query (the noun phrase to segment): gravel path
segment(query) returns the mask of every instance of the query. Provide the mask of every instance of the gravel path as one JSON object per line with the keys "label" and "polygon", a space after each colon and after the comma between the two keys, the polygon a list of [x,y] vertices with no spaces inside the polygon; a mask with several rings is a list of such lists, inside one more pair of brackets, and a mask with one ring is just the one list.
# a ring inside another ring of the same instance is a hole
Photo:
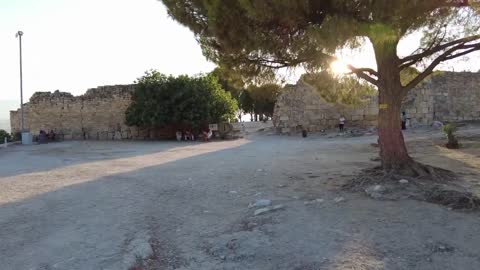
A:
{"label": "gravel path", "polygon": [[[18,146],[0,150],[0,268],[5,270],[38,269],[130,269],[186,269],[447,269],[480,269],[480,218],[478,214],[450,211],[444,207],[415,201],[376,201],[362,195],[345,193],[338,187],[359,170],[375,164],[369,160],[376,155],[371,143],[376,141],[376,137],[342,138],[257,136],[243,140],[197,144],[166,142],[70,142],[26,147]],[[255,216],[255,209],[247,206],[259,199],[267,199],[285,208]]]}

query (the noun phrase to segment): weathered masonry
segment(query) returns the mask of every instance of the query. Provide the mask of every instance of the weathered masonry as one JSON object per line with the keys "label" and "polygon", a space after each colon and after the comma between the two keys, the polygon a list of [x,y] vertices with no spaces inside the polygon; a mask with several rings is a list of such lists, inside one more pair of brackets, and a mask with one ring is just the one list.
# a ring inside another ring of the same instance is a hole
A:
{"label": "weathered masonry", "polygon": [[[460,72],[441,72],[412,90],[404,100],[403,109],[411,120],[411,125],[427,125],[436,120],[441,121],[457,121],[480,120],[480,73]],[[280,95],[276,103],[273,121],[275,126],[280,133],[290,133],[295,132],[302,128],[313,131],[337,127],[340,115],[346,118],[349,126],[364,127],[373,127],[377,126],[378,102],[377,97],[372,98],[368,103],[358,107],[352,107],[328,103],[310,86],[300,80],[296,85],[287,87],[285,92]]]}
{"label": "weathered masonry", "polygon": [[[24,108],[25,114],[25,128],[34,134],[38,134],[40,130],[48,131],[52,130],[59,134],[63,134],[65,139],[98,139],[131,138],[142,137],[146,136],[143,131],[130,127],[125,124],[125,112],[131,101],[131,96],[134,90],[134,85],[116,85],[114,86],[106,86],[90,89],[83,95],[79,96],[74,96],[69,93],[55,91],[54,93],[48,92],[37,92],[30,98],[30,102],[25,104]],[[10,112],[11,126],[12,132],[20,131],[20,110]]]}
{"label": "weathered masonry", "polygon": [[[58,134],[63,134],[65,139],[97,139],[101,140],[120,139],[140,139],[165,137],[172,130],[153,130],[130,127],[125,124],[125,112],[131,102],[131,98],[135,85],[116,85],[89,89],[84,95],[76,96],[62,92],[37,92],[31,97],[30,102],[25,104],[25,127],[34,134],[38,134],[40,130],[48,131],[53,130]],[[442,72],[441,74],[434,76],[409,93],[404,102],[404,109],[413,124],[429,124],[436,120],[449,121],[480,120],[480,73],[467,73]],[[378,102],[376,97],[372,98],[367,104],[359,107],[351,107],[328,103],[311,87],[301,81],[294,86],[287,86],[284,92],[278,98],[273,119],[274,124],[277,130],[282,133],[291,133],[303,128],[313,132],[337,126],[340,115],[344,115],[347,119],[347,126],[372,127],[377,126]],[[11,128],[12,132],[20,132],[20,110],[10,112]]]}

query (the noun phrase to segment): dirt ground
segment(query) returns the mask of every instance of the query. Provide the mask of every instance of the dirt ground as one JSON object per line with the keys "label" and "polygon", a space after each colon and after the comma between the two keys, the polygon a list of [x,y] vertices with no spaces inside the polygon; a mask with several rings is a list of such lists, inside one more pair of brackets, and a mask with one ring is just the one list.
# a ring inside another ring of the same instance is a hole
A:
{"label": "dirt ground", "polygon": [[[374,135],[355,137],[316,134],[304,139],[299,136],[272,136],[256,134],[240,140],[205,143],[151,142],[67,142],[42,145],[9,147],[0,151],[0,268],[5,270],[98,269],[260,269],[290,269],[294,270],[343,269],[480,269],[480,212],[451,210],[447,207],[411,199],[391,200],[373,199],[364,193],[349,193],[342,187],[363,169],[377,165],[378,148],[372,147],[376,140]],[[421,129],[406,131],[410,152],[418,161],[455,171],[459,177],[458,184],[476,194],[480,194],[480,126],[461,127],[460,138],[463,148],[459,150],[449,150],[442,147],[443,139],[440,131]],[[260,199],[271,200],[270,211],[255,215],[260,207],[248,206]]]}

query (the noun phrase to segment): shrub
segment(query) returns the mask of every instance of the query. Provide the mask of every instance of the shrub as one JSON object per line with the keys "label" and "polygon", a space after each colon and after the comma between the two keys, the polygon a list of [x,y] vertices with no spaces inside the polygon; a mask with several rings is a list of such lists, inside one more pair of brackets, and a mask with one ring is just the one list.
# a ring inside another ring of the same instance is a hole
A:
{"label": "shrub", "polygon": [[11,137],[9,133],[6,131],[2,129],[0,129],[0,144],[4,143],[6,137],[7,141],[11,141]]}
{"label": "shrub", "polygon": [[131,126],[135,126],[151,128],[163,127],[171,125],[186,125],[194,128],[198,128],[203,125],[211,123],[216,123],[235,119],[235,114],[238,110],[238,106],[236,100],[231,97],[231,94],[222,89],[217,78],[211,75],[191,77],[188,76],[168,77],[156,71],[150,71],[138,80],[137,86],[132,98],[132,102],[126,112],[126,123]]}
{"label": "shrub", "polygon": [[455,134],[457,130],[457,128],[455,124],[449,123],[443,127],[443,130],[447,137],[448,143],[447,141],[446,147],[450,149],[458,149],[459,147],[458,139],[456,138]]}

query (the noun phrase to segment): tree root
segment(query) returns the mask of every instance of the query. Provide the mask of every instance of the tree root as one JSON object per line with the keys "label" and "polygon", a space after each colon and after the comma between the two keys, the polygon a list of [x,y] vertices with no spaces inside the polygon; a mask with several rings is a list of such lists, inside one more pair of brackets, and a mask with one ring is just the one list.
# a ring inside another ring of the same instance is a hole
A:
{"label": "tree root", "polygon": [[445,190],[435,186],[432,190],[425,192],[425,197],[427,202],[443,205],[448,207],[452,209],[475,210],[480,209],[480,199],[476,196],[469,192],[463,192],[455,190]]}
{"label": "tree root", "polygon": [[[389,170],[385,170],[380,166],[363,170],[342,188],[348,191],[364,193],[375,199],[388,200],[411,199],[433,203],[449,207],[449,208],[459,210],[476,210],[480,209],[480,198],[469,192],[458,184],[458,179],[453,172],[443,169],[419,163],[412,160],[409,166]],[[371,194],[375,186],[381,193]]]}
{"label": "tree root", "polygon": [[420,178],[424,180],[428,180],[436,182],[439,182],[455,180],[456,178],[455,174],[451,171],[424,164],[411,160],[411,161],[398,167],[389,169],[384,171],[386,177],[391,176],[389,177],[396,176],[395,178],[403,177],[414,178]]}

